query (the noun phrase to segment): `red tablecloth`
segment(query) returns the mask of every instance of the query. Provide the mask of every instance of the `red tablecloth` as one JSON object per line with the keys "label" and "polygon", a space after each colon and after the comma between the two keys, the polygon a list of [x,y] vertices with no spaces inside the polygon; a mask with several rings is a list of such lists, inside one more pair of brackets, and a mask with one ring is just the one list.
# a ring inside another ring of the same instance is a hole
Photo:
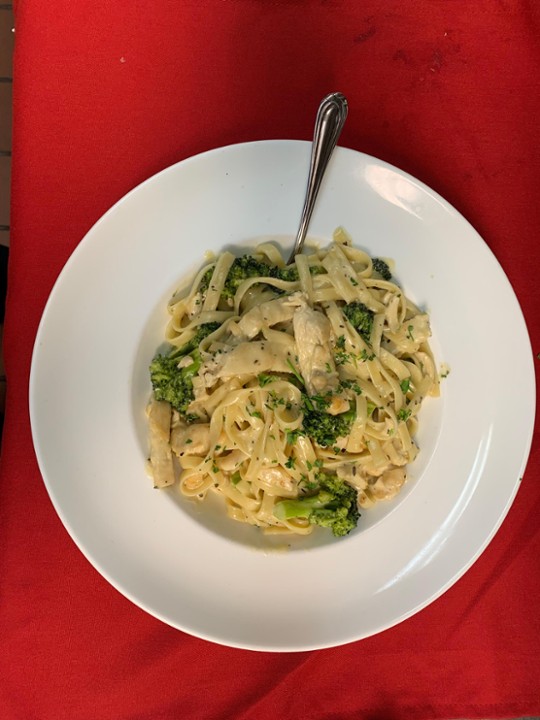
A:
{"label": "red tablecloth", "polygon": [[[535,354],[540,350],[539,237],[539,14],[535,0],[157,0],[20,0],[16,8],[12,232],[5,342],[8,400],[1,462],[0,515],[0,718],[87,720],[229,719],[486,718],[540,714],[540,461],[537,438],[518,497],[499,533],[470,571],[440,599],[413,618],[378,636],[340,648],[309,653],[276,655],[227,649],[183,634],[148,616],[111,588],[76,549],[50,505],[33,453],[27,406],[30,353],[43,306],[60,269],[84,234],[109,206],[140,181],[182,158],[223,144],[265,138],[311,138],[315,107],[326,92],[340,90],[349,98],[350,115],[340,143],[378,156],[418,176],[454,204],[482,234],[512,281],[528,322]],[[501,326],[501,353],[511,351]]]}

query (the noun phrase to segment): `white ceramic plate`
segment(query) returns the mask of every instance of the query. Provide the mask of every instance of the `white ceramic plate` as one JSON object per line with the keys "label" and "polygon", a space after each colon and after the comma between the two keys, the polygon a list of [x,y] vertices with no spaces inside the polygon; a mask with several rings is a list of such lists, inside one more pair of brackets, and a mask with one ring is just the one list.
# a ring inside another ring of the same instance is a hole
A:
{"label": "white ceramic plate", "polygon": [[[46,306],[35,344],[30,385],[30,408],[35,449],[48,492],[63,523],[83,553],[111,584],[147,612],[186,632],[227,645],[268,651],[298,651],[334,646],[370,636],[411,616],[449,588],[483,551],[507,513],[519,484],[531,444],[535,396],[531,348],[520,308],[505,275],[482,239],[448,203],[416,179],[372,157],[339,147],[333,157],[309,233],[326,244],[336,226],[343,225],[357,244],[372,254],[395,258],[398,278],[409,295],[431,313],[434,352],[452,368],[439,400],[428,400],[421,414],[420,455],[398,500],[363,513],[356,533],[335,542],[322,530],[307,540],[277,541],[223,517],[215,507],[195,509],[175,491],[154,491],[144,471],[146,448],[144,408],[150,391],[147,367],[161,341],[166,320],[165,303],[180,281],[202,264],[204,251],[248,245],[264,235],[284,239],[289,248],[300,216],[311,144],[292,141],[268,141],[223,148],[186,160],[153,177],[123,198],[92,228],[64,268]],[[501,351],[500,328],[505,327],[504,346],[513,352]]]}

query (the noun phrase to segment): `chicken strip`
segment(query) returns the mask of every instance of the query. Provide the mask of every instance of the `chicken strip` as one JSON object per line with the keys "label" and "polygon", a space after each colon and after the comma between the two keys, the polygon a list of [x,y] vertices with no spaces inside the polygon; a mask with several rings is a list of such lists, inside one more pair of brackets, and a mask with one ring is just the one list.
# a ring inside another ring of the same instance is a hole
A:
{"label": "chicken strip", "polygon": [[150,463],[155,487],[162,488],[173,484],[175,480],[171,449],[169,442],[171,422],[171,408],[170,403],[153,399],[147,410],[150,434],[149,438],[150,450]]}
{"label": "chicken strip", "polygon": [[264,340],[260,341],[242,342],[228,352],[219,354],[205,362],[201,369],[200,374],[204,379],[206,387],[211,387],[219,379],[250,374],[256,375],[262,372],[290,372],[289,360],[296,354],[296,346],[293,338],[283,333],[282,342],[277,343]]}
{"label": "chicken strip", "polygon": [[238,322],[235,329],[231,328],[234,334],[238,333],[243,339],[251,339],[257,336],[264,327],[271,327],[279,323],[290,321],[298,307],[305,305],[305,301],[301,293],[293,293],[292,295],[282,297],[265,302],[260,305],[254,307],[245,314]]}
{"label": "chicken strip", "polygon": [[171,446],[174,452],[178,456],[186,456],[190,455],[203,456],[208,452],[210,446],[209,442],[210,430],[209,424],[205,423],[196,423],[189,425],[181,422],[172,429],[171,436]]}
{"label": "chicken strip", "polygon": [[337,374],[330,340],[331,334],[331,324],[327,317],[306,305],[297,310],[293,316],[293,325],[298,354],[299,367],[309,395],[322,394],[329,392],[334,392],[338,389],[339,379]]}

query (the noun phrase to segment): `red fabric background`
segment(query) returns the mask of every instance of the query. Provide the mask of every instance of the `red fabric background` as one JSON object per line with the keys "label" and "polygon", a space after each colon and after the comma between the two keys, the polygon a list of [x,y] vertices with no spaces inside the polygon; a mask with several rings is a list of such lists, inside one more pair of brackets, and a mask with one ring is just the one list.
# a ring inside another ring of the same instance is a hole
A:
{"label": "red fabric background", "polygon": [[[540,714],[540,504],[538,434],[518,497],[499,533],[470,571],[440,599],[414,617],[381,635],[341,648],[301,654],[259,654],[220,647],[182,634],[156,621],[113,590],[86,561],[69,538],[48,500],[33,453],[27,407],[29,365],[34,336],[47,295],[69,254],[100,215],[135,184],[180,159],[223,144],[265,138],[311,138],[315,110],[324,93],[339,89],[349,98],[350,115],[340,144],[376,155],[418,176],[454,204],[482,234],[512,281],[528,322],[535,354],[540,351],[539,239],[539,14],[534,0],[257,0],[20,0],[16,9],[12,234],[5,341],[8,399],[1,463],[0,506],[0,717],[79,720],[258,719],[268,718],[355,719],[511,717]],[[512,352],[505,345],[501,327],[501,352]]]}

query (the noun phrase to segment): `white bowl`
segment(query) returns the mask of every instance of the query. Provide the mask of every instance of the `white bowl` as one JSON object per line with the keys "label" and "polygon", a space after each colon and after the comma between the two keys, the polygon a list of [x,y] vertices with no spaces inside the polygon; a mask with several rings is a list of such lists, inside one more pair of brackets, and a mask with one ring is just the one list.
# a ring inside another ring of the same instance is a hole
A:
{"label": "white bowl", "polygon": [[[273,237],[290,249],[300,215],[311,144],[297,141],[264,141],[221,148],[183,161],[151,178],[118,202],[90,231],[68,261],[49,298],[36,339],[30,382],[30,411],[35,448],[45,484],[59,516],[79,548],[103,576],[130,600],[166,623],[197,636],[230,646],[273,651],[298,651],[334,646],[372,635],[409,617],[440,595],[462,575],[488,544],[508,511],[524,470],[532,436],[535,391],[531,349],[523,317],[507,278],[482,239],[457,211],[421,182],[379,160],[339,147],[331,162],[310,228],[310,237],[326,244],[340,224],[366,252],[395,259],[397,278],[409,296],[431,314],[434,354],[452,368],[439,400],[429,399],[420,414],[419,457],[409,470],[409,482],[397,499],[363,512],[357,531],[337,541],[322,530],[307,538],[275,539],[226,518],[217,504],[194,506],[175,490],[155,491],[145,474],[146,432],[144,411],[150,390],[147,366],[163,338],[167,300],[178,285],[202,264],[204,251],[248,247],[263,237]],[[501,352],[500,328],[505,327],[504,346],[512,352]]]}

